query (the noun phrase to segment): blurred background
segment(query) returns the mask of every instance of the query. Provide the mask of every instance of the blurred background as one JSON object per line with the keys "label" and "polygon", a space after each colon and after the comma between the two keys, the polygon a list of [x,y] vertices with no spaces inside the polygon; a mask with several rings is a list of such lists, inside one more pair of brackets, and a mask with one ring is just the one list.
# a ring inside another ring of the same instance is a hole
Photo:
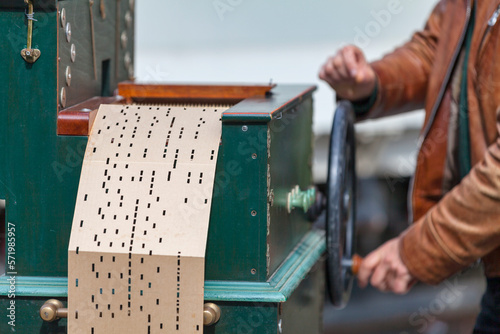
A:
{"label": "blurred background", "polygon": [[[374,60],[408,39],[414,31],[422,28],[437,0],[380,0],[358,1],[294,0],[141,0],[136,3],[136,47],[135,74],[138,80],[147,82],[264,83],[309,83],[319,86],[315,96],[314,132],[316,136],[315,147],[314,178],[318,185],[326,182],[328,138],[334,110],[334,92],[316,77],[320,66],[341,47],[348,44],[356,44],[364,50],[369,60]],[[365,122],[357,125],[358,211],[358,250],[363,256],[386,240],[399,234],[407,225],[406,197],[409,179],[413,172],[417,137],[423,121],[422,110],[383,120]],[[458,334],[471,332],[484,286],[480,268],[474,268],[436,287],[418,285],[406,296],[383,294],[369,288],[362,291],[355,288],[349,305],[341,312],[326,304],[324,316],[325,333],[397,333]]]}

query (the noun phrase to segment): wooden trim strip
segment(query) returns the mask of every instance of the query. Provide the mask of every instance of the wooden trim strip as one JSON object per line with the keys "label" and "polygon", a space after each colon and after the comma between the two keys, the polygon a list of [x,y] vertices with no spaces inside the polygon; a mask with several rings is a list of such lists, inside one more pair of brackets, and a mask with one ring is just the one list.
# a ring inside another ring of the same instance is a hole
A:
{"label": "wooden trim strip", "polygon": [[229,85],[181,84],[141,84],[129,81],[118,84],[118,93],[125,98],[127,103],[138,102],[149,99],[176,100],[185,100],[194,101],[198,100],[227,101],[240,101],[251,97],[260,96],[266,96],[275,85]]}
{"label": "wooden trim strip", "polygon": [[115,104],[124,102],[123,98],[116,96],[111,97],[94,97],[83,102],[60,111],[58,114],[57,123],[57,134],[67,136],[88,136],[99,107],[102,104]]}

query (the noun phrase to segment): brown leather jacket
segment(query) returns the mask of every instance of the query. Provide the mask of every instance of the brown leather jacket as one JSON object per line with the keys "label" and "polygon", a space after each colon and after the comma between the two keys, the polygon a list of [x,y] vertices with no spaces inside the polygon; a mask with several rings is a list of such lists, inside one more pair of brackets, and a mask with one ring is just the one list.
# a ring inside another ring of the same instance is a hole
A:
{"label": "brown leather jacket", "polygon": [[400,255],[412,274],[421,281],[435,285],[479,259],[483,259],[487,276],[500,276],[500,45],[500,22],[494,22],[494,16],[500,5],[500,0],[477,1],[476,18],[468,65],[468,98],[472,169],[460,184],[447,190],[443,179],[446,173],[451,97],[450,81],[462,47],[471,13],[472,0],[441,0],[434,9],[423,31],[416,33],[410,41],[379,61],[371,63],[379,79],[379,93],[375,105],[368,114],[370,118],[386,116],[420,108],[426,109],[425,124],[420,137],[416,172],[413,180],[410,205],[414,224],[405,231],[400,244]]}

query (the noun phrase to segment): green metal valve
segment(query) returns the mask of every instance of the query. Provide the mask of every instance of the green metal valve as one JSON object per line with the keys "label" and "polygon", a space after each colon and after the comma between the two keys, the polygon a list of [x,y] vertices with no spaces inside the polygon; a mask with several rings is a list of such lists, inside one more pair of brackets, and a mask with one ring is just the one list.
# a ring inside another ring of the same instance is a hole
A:
{"label": "green metal valve", "polygon": [[302,191],[297,184],[288,195],[287,200],[287,207],[289,214],[295,208],[302,208],[306,213],[314,203],[316,199],[316,188],[310,188],[306,190]]}

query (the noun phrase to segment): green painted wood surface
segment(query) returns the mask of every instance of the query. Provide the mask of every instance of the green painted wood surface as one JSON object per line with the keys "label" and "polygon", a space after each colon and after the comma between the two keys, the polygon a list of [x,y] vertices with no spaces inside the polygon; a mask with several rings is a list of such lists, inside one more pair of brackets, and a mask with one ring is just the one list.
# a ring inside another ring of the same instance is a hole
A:
{"label": "green painted wood surface", "polygon": [[[101,62],[105,59],[111,59],[111,91],[115,88],[118,81],[128,79],[128,74],[123,64],[124,51],[129,51],[133,60],[133,26],[127,30],[123,19],[120,25],[120,32],[126,30],[129,37],[128,47],[120,49],[118,79],[114,74],[115,48],[109,46],[115,44],[114,21],[116,8],[108,4],[107,10],[108,18],[103,21],[98,13],[98,6],[94,6],[98,80],[93,79],[89,8],[88,0],[72,0],[59,3],[66,9],[67,22],[72,23],[72,38],[69,44],[65,39],[64,28],[60,25],[53,1],[39,3],[43,8],[36,11],[33,32],[33,47],[40,49],[41,57],[33,64],[26,63],[20,55],[20,50],[26,47],[27,22],[23,9],[5,9],[7,2],[0,11],[0,34],[5,37],[0,40],[0,119],[0,199],[6,199],[6,221],[16,226],[16,265],[14,269],[20,276],[67,276],[67,249],[82,161],[87,141],[87,137],[60,137],[56,136],[57,115],[60,87],[66,86],[64,76],[66,65],[72,65],[72,84],[67,88],[68,104],[77,103],[101,93]],[[76,44],[77,55],[74,64],[69,59],[70,44]],[[127,0],[120,8],[122,18],[130,8]],[[58,84],[58,65],[60,75]]]}
{"label": "green painted wood surface", "polygon": [[258,139],[262,133],[267,134],[267,123],[257,123],[247,126],[247,130],[243,131],[243,124],[223,124],[222,139],[218,158],[207,245],[206,268],[206,280],[229,280],[266,281],[267,277],[266,251],[267,241],[267,145],[251,145],[252,141]]}
{"label": "green painted wood surface", "polygon": [[0,150],[2,154],[0,181],[4,188],[2,192],[6,200],[6,220],[15,225],[16,231],[15,257],[17,261],[14,270],[21,276],[65,276],[67,269],[67,248],[82,158],[86,143],[86,138],[70,137],[57,137],[56,132],[57,100],[57,67],[56,12],[37,13],[37,22],[34,26],[34,47],[40,48],[42,55],[35,64],[27,64],[20,55],[20,50],[25,47],[27,30],[24,11],[1,11],[0,16],[0,35],[8,37],[0,40],[0,72],[2,76],[0,83]]}
{"label": "green painted wood surface", "polygon": [[282,116],[281,114],[300,104],[305,100],[311,98],[312,94],[317,88],[312,85],[278,85],[272,89],[271,93],[264,97],[254,97],[246,99],[237,104],[223,114],[222,119],[223,123],[229,123],[233,122],[240,123],[244,122],[251,123],[269,122]]}
{"label": "green painted wood surface", "polygon": [[[34,9],[37,11],[43,10],[46,11],[51,11],[55,10],[56,6],[56,0],[35,0],[34,3]],[[2,0],[0,3],[0,8],[23,9],[26,7],[24,0]]]}
{"label": "green painted wood surface", "polygon": [[[305,213],[295,209],[290,215],[286,209],[286,195],[296,184],[307,190],[312,184],[312,93],[315,87],[307,86],[290,86],[284,85],[273,88],[273,94],[267,97],[247,99],[223,114],[223,129],[216,174],[216,183],[213,200],[207,247],[206,268],[206,280],[236,280],[265,282],[272,274],[309,230],[310,226]],[[254,209],[257,216],[250,216]],[[254,275],[252,269],[257,270]]]}
{"label": "green painted wood surface", "polygon": [[269,269],[272,274],[312,226],[304,211],[298,208],[294,209],[289,213],[286,206],[288,193],[297,185],[302,189],[308,189],[313,185],[312,174],[313,144],[312,121],[312,98],[307,98],[294,107],[287,109],[279,119],[275,119],[269,124],[270,134],[270,155],[269,159],[271,187],[274,194],[274,202],[270,209],[270,221],[268,241],[269,245]]}
{"label": "green painted wood surface", "polygon": [[218,323],[209,327],[204,327],[203,333],[208,334],[250,333],[269,334],[274,334],[278,333],[278,323],[279,319],[278,310],[278,304],[274,303],[246,303],[225,302],[216,304],[221,307],[221,317]]}
{"label": "green painted wood surface", "polygon": [[[313,230],[307,234],[273,275],[267,282],[223,281],[205,281],[205,300],[216,301],[271,302],[277,303],[286,301],[313,267],[320,259],[326,248],[324,231]],[[67,277],[26,277],[16,276],[15,281],[16,295],[26,297],[67,297]],[[8,296],[11,285],[10,276],[0,277],[0,296]]]}

